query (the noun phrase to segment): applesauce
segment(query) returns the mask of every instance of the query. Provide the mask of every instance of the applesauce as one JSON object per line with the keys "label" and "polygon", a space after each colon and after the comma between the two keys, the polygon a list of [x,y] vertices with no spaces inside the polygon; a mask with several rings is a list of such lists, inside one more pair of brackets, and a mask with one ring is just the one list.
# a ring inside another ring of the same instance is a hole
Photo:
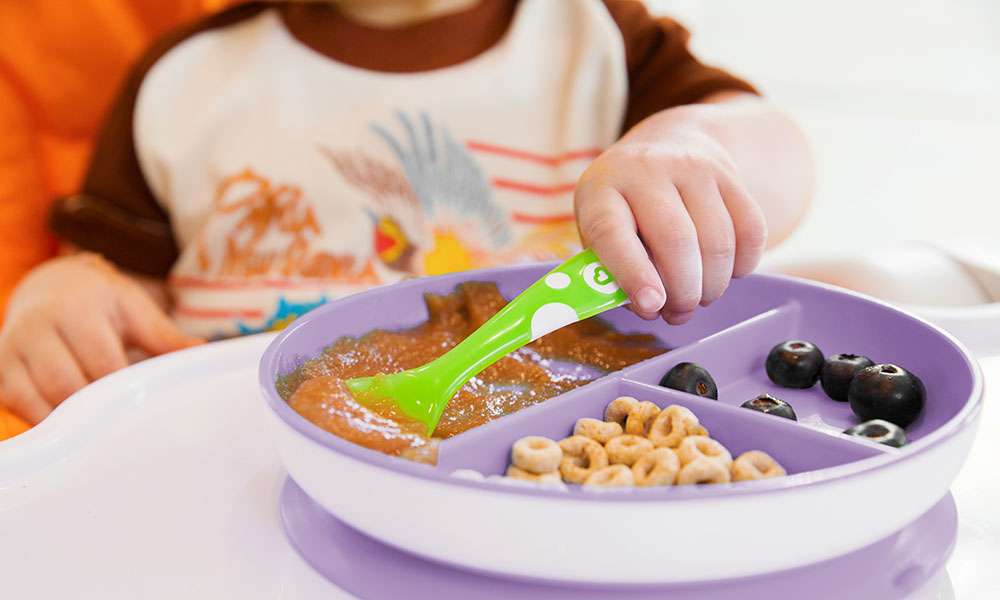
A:
{"label": "applesauce", "polygon": [[487,321],[507,303],[492,282],[469,282],[460,284],[453,293],[445,295],[425,294],[429,320],[412,328],[395,331],[376,330],[357,338],[343,337],[332,344],[321,355],[302,364],[294,372],[278,378],[277,391],[290,407],[315,425],[349,441],[379,451],[431,464],[436,462],[437,442],[590,382],[601,376],[667,351],[651,334],[621,334],[603,321],[593,318],[563,327],[507,355],[471,379],[446,406],[432,438],[425,436],[425,426],[403,414],[391,403],[362,407],[343,384],[344,379],[396,372],[421,366],[445,353]]}

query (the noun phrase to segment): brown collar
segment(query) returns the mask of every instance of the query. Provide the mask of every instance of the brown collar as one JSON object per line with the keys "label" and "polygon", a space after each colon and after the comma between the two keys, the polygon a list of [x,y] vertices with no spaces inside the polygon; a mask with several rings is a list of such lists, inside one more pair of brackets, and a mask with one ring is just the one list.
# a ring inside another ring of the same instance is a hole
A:
{"label": "brown collar", "polygon": [[391,28],[383,28],[364,24],[348,18],[330,4],[318,2],[279,3],[278,8],[287,27],[295,38],[317,52],[339,62],[365,69],[388,72],[418,72],[451,66],[470,59],[490,48],[502,38],[512,21],[517,0],[482,0],[472,8],[414,24]]}

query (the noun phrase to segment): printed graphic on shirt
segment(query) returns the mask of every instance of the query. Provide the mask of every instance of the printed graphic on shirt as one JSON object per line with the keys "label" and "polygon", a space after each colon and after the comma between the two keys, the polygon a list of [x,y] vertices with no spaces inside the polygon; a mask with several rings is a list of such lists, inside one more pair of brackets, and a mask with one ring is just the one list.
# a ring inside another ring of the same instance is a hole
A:
{"label": "printed graphic on shirt", "polygon": [[[526,261],[562,259],[580,250],[575,225],[567,200],[573,186],[550,186],[543,189],[503,177],[504,171],[488,174],[476,156],[495,166],[526,164],[558,172],[569,162],[584,164],[598,151],[589,149],[551,158],[480,142],[459,142],[449,130],[423,111],[414,118],[399,110],[392,118],[368,125],[372,137],[358,149],[323,141],[313,147],[335,179],[326,187],[305,188],[299,181],[283,181],[262,172],[261,167],[248,167],[221,179],[215,193],[211,214],[195,242],[194,260],[171,280],[189,302],[199,302],[197,288],[220,291],[211,303],[221,300],[223,293],[245,304],[222,325],[218,311],[206,311],[181,304],[177,313],[192,318],[215,319],[219,329],[243,334],[280,329],[309,310],[341,295],[408,278]],[[537,205],[553,207],[546,213],[509,212],[498,203],[497,195],[539,198]],[[350,231],[362,243],[331,250]],[[356,230],[358,223],[367,223],[368,233]],[[344,219],[349,214],[360,215],[360,219]]]}
{"label": "printed graphic on shirt", "polygon": [[[423,236],[407,240],[407,244],[414,244],[421,259],[417,267],[424,274],[432,275],[470,269],[482,265],[483,258],[495,253],[509,242],[511,237],[505,212],[495,203],[492,190],[482,170],[465,147],[458,143],[447,128],[436,126],[426,112],[420,112],[420,128],[401,110],[395,114],[405,133],[405,139],[400,140],[387,127],[377,123],[372,124],[373,131],[388,144],[397,158],[429,228]],[[377,224],[387,217],[397,228],[402,220],[395,215],[377,215]]]}
{"label": "printed graphic on shirt", "polygon": [[320,151],[344,180],[370,198],[371,206],[368,212],[373,228],[373,248],[379,260],[392,270],[414,275],[419,272],[415,259],[416,247],[428,244],[423,238],[426,225],[415,194],[402,173],[397,169],[361,152],[337,151],[321,146]]}
{"label": "printed graphic on shirt", "polygon": [[[335,254],[314,249],[313,240],[323,237],[323,229],[300,187],[293,184],[276,183],[248,168],[223,180],[219,186],[213,204],[213,234],[221,229],[225,232],[223,236],[207,235],[209,227],[197,241],[199,275],[224,279],[249,279],[270,277],[295,278],[349,279],[374,283],[378,281],[370,265],[349,254]],[[221,238],[224,245],[212,247],[209,242]]]}

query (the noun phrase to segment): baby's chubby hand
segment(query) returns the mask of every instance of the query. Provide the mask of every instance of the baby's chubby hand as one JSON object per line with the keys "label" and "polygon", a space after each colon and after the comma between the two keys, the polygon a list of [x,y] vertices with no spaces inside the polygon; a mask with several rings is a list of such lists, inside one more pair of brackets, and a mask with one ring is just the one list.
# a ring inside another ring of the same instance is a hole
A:
{"label": "baby's chubby hand", "polygon": [[747,190],[728,151],[711,134],[699,104],[663,111],[641,122],[599,156],[582,175],[575,190],[575,207],[577,222],[584,245],[592,247],[632,301],[632,310],[647,320],[661,315],[670,324],[686,323],[699,305],[706,306],[721,295],[733,277],[746,276],[759,264],[768,234],[763,212]]}
{"label": "baby's chubby hand", "polygon": [[12,296],[0,338],[0,401],[29,422],[38,423],[66,398],[90,382],[128,365],[126,349],[136,347],[156,355],[202,343],[201,339],[190,337],[181,332],[152,297],[136,282],[94,254],[79,254],[51,260],[31,272],[19,285]]}

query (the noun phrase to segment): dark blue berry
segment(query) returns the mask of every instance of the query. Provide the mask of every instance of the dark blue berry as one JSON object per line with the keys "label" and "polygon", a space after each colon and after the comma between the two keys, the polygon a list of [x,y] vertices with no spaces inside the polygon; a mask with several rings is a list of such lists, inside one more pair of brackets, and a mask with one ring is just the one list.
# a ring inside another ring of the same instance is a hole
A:
{"label": "dark blue berry", "polygon": [[747,408],[761,412],[787,418],[793,420],[797,420],[795,413],[791,406],[787,403],[768,394],[763,394],[755,398],[742,403],[741,407]]}
{"label": "dark blue berry", "polygon": [[695,363],[687,362],[682,362],[671,368],[661,379],[659,384],[664,387],[681,391],[716,400],[718,399],[718,392],[716,383],[707,370]]}
{"label": "dark blue berry", "polygon": [[858,372],[863,369],[875,365],[874,361],[867,357],[853,354],[837,354],[826,358],[820,370],[820,384],[825,393],[831,398],[837,401],[848,402],[848,391],[850,383]]}
{"label": "dark blue berry", "polygon": [[873,419],[854,426],[844,431],[847,434],[866,438],[876,442],[895,447],[901,447],[907,443],[907,436],[905,430],[901,427],[891,422],[879,419]]}
{"label": "dark blue berry", "polygon": [[822,352],[813,344],[807,341],[797,340],[790,340],[774,346],[768,354],[765,364],[767,375],[774,383],[782,387],[803,389],[808,388],[815,384],[819,377],[824,360]]}
{"label": "dark blue berry", "polygon": [[882,364],[868,367],[860,371],[849,384],[848,399],[852,410],[863,421],[874,419],[884,419],[904,428],[910,425],[922,413],[926,399],[926,392],[922,381],[915,375],[903,368],[892,364]]}

